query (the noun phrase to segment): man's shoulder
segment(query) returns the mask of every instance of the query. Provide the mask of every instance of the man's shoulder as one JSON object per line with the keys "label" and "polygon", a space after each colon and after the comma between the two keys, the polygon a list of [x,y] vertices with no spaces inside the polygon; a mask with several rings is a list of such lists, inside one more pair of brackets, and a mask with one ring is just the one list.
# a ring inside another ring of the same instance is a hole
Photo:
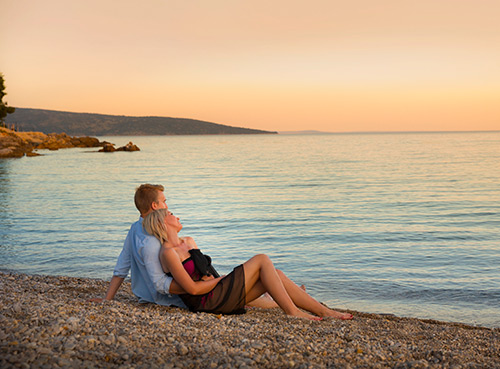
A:
{"label": "man's shoulder", "polygon": [[151,235],[144,231],[144,229],[142,225],[142,219],[139,219],[139,220],[132,224],[132,225],[129,232],[133,237],[138,246],[155,245],[160,245],[159,241],[156,237]]}
{"label": "man's shoulder", "polygon": [[135,222],[131,224],[130,229],[129,227],[128,235],[132,235],[137,233],[141,231],[142,231],[142,223],[141,219],[140,219]]}

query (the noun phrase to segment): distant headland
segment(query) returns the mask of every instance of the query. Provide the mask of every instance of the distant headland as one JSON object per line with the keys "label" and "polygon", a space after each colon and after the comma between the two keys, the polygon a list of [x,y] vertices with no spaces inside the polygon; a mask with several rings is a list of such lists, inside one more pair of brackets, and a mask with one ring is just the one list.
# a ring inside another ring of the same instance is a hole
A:
{"label": "distant headland", "polygon": [[277,132],[230,126],[192,119],[148,116],[141,117],[108,115],[87,113],[80,113],[16,107],[15,113],[9,115],[5,120],[7,124],[21,131],[36,131],[46,133],[64,133],[74,136],[134,136],[157,135],[220,135],[243,134],[277,134]]}

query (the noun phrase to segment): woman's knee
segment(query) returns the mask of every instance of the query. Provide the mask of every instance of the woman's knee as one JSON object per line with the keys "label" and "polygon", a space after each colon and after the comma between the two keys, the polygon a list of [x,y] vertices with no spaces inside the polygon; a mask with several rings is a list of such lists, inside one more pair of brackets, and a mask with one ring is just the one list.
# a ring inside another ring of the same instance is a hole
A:
{"label": "woman's knee", "polygon": [[253,255],[252,259],[259,262],[260,263],[271,263],[271,261],[269,257],[265,254],[258,254],[254,256]]}

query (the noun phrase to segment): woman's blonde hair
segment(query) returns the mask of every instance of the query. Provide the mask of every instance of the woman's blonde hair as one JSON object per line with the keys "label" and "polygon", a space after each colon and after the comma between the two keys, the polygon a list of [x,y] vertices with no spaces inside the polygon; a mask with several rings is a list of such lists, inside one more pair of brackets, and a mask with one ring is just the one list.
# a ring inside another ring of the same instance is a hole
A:
{"label": "woman's blonde hair", "polygon": [[163,208],[154,211],[150,213],[144,218],[143,223],[144,230],[151,235],[152,235],[159,239],[161,244],[168,241],[166,228],[164,222],[165,217],[168,215],[168,209],[163,209]]}

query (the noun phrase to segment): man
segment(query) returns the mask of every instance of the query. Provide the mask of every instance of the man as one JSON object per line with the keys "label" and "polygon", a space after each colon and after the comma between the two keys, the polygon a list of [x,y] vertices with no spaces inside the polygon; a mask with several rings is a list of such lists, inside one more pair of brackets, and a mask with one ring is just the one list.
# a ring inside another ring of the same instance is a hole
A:
{"label": "man", "polygon": [[[143,184],[136,189],[134,200],[136,207],[140,213],[140,219],[132,225],[125,240],[123,248],[118,258],[108,290],[104,299],[112,300],[129,272],[131,270],[131,278],[132,292],[138,297],[140,302],[148,302],[168,306],[186,307],[177,294],[184,293],[181,287],[163,272],[159,259],[159,253],[161,245],[157,238],[144,232],[142,225],[143,218],[151,212],[163,208],[168,208],[162,185]],[[102,299],[91,299],[97,302],[104,300]]]}
{"label": "man", "polygon": [[[140,213],[140,219],[132,225],[125,240],[123,248],[118,258],[108,290],[104,299],[98,298],[90,300],[98,303],[104,300],[112,300],[129,272],[131,270],[131,280],[132,292],[139,298],[139,302],[146,302],[169,306],[186,307],[178,295],[186,292],[172,278],[165,274],[160,264],[159,255],[161,245],[159,239],[144,232],[142,224],[144,217],[155,210],[163,208],[168,209],[162,185],[143,184],[136,189],[134,200],[136,207]],[[270,298],[262,297],[252,302],[251,306],[268,308],[277,306]],[[202,281],[198,283],[206,283]]]}

